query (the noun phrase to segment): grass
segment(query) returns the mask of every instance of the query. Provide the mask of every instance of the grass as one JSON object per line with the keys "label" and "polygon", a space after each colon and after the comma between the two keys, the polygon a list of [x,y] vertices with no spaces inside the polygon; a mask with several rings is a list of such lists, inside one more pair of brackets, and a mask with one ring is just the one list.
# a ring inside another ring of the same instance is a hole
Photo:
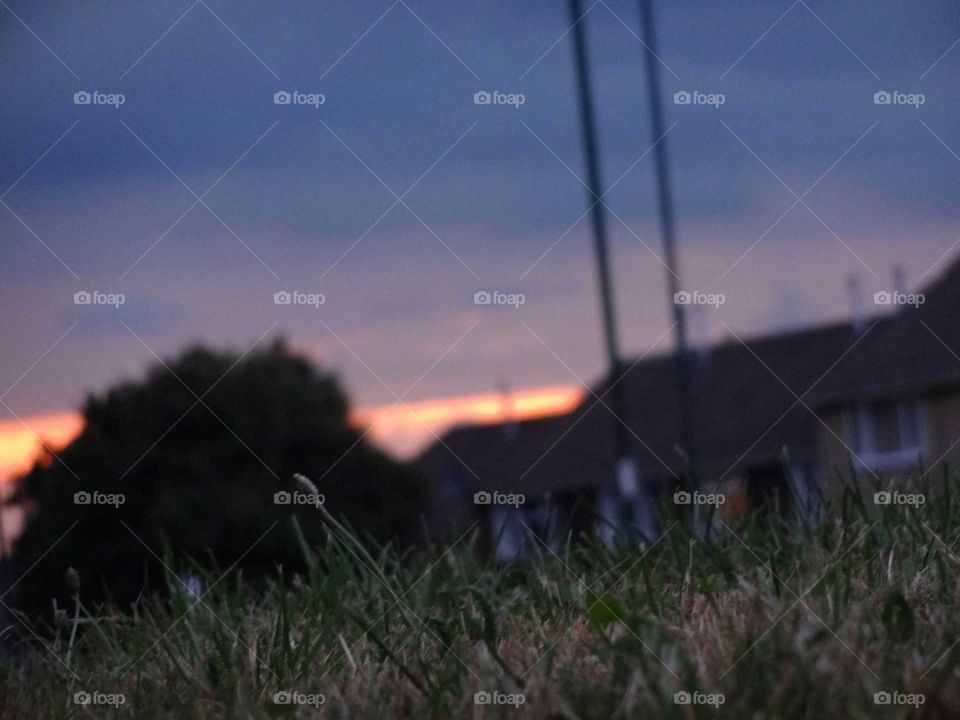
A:
{"label": "grass", "polygon": [[[83,608],[62,620],[55,634],[32,639],[29,649],[0,661],[0,716],[9,717],[269,718],[273,717],[388,718],[839,718],[960,717],[960,616],[957,612],[960,523],[956,478],[942,478],[922,506],[874,505],[872,496],[847,488],[813,529],[760,514],[706,543],[675,523],[655,545],[639,548],[622,538],[610,548],[598,542],[571,544],[556,554],[542,546],[523,567],[497,568],[473,551],[474,535],[407,557],[376,549],[325,513],[329,539],[324,552],[310,555],[310,572],[253,590],[234,574],[203,574],[205,593],[199,599],[178,582],[189,566],[170,560],[172,595],[166,603],[144,602],[130,616],[96,617]],[[75,693],[96,693],[101,704],[77,705]],[[496,693],[497,704],[476,704],[475,693]],[[677,704],[674,694],[688,692],[699,704]],[[876,704],[875,693],[890,693],[894,704]],[[298,703],[285,703],[279,692],[295,693]]]}

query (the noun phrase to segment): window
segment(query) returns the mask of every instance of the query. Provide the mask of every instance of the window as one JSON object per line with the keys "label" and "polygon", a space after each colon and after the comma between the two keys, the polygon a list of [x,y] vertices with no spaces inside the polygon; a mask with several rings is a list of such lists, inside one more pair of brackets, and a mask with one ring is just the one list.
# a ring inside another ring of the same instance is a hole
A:
{"label": "window", "polygon": [[922,420],[919,403],[915,402],[882,401],[859,405],[853,409],[851,417],[853,449],[860,464],[871,469],[898,469],[920,464],[922,452]]}

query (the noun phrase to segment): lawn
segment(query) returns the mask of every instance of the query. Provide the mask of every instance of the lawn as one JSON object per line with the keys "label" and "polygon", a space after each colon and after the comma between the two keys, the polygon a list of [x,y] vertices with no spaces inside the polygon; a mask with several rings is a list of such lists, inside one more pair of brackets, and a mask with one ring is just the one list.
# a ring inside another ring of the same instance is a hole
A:
{"label": "lawn", "polygon": [[736,527],[723,526],[709,543],[690,535],[679,518],[667,518],[665,534],[653,545],[639,547],[622,537],[611,548],[589,539],[554,552],[542,545],[523,567],[497,568],[474,551],[475,534],[406,556],[374,548],[320,509],[330,537],[322,552],[308,551],[311,570],[303,577],[280,578],[267,587],[250,588],[235,573],[203,573],[202,582],[180,583],[192,571],[183,559],[168,558],[172,593],[167,602],[143,601],[132,615],[95,616],[83,604],[83,578],[64,579],[78,589],[80,610],[61,614],[57,628],[32,635],[19,623],[4,629],[5,639],[24,636],[0,663],[0,714],[5,718],[119,717],[208,718],[328,717],[333,718],[839,718],[960,717],[960,616],[957,612],[960,523],[956,477],[944,478],[927,487],[923,504],[876,504],[872,491],[843,490],[814,528],[759,513]]}

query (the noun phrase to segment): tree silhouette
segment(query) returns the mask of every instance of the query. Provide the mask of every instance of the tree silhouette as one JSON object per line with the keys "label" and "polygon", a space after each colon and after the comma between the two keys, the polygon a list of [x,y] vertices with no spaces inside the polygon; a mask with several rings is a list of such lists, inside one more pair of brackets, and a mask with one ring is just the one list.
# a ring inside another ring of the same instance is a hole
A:
{"label": "tree silhouette", "polygon": [[54,598],[63,609],[72,597],[64,577],[71,566],[79,573],[84,603],[110,601],[122,610],[143,593],[163,591],[165,570],[159,558],[167,552],[226,569],[236,563],[246,578],[264,577],[282,566],[286,572],[302,569],[305,560],[290,517],[295,515],[309,544],[321,544],[323,518],[312,505],[275,504],[275,493],[297,489],[291,475],[300,472],[317,482],[326,510],[379,539],[408,542],[418,526],[419,486],[412,473],[369,445],[348,421],[348,401],[338,383],[279,342],[245,356],[195,347],[169,362],[152,365],[143,381],[122,383],[98,397],[88,397],[82,410],[86,425],[80,436],[56,456],[46,453],[18,483],[12,501],[23,505],[28,521],[5,568],[4,588],[13,588],[3,602],[33,615],[48,613]]}

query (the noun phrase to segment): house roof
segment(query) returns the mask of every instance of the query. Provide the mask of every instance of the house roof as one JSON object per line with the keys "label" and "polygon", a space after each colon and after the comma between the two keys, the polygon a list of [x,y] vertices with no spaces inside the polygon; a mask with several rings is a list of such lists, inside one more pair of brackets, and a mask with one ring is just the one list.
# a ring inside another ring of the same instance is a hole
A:
{"label": "house roof", "polygon": [[960,385],[960,258],[951,264],[935,282],[920,290],[925,300],[920,306],[904,305],[894,313],[868,325],[860,342],[836,367],[818,388],[813,400],[822,406],[831,406],[854,400],[863,400],[881,397],[913,396]]}
{"label": "house roof", "polygon": [[553,435],[569,422],[569,415],[558,415],[515,422],[512,428],[502,424],[457,425],[432,444],[414,461],[417,468],[427,476],[438,479],[447,478],[473,490],[488,489],[508,489],[502,480],[507,463],[514,457],[541,445],[544,439]]}
{"label": "house roof", "polygon": [[[743,462],[775,462],[782,447],[788,444],[797,455],[812,452],[814,416],[797,400],[855,339],[849,325],[839,324],[749,340],[731,339],[694,358],[693,385],[699,453],[705,463],[731,465],[743,455]],[[512,434],[502,425],[459,426],[450,431],[418,457],[417,466],[430,477],[454,478],[466,488],[525,492],[529,494],[594,486],[612,477],[616,458],[613,444],[614,416],[610,410],[609,377],[599,381],[576,409],[567,415],[518,422]],[[628,363],[629,370],[620,382],[627,398],[629,436],[640,470],[646,475],[680,474],[683,462],[676,448],[679,442],[679,408],[675,364],[670,354],[661,354]]]}
{"label": "house roof", "polygon": [[[695,356],[692,383],[697,448],[701,464],[714,478],[730,470],[777,462],[785,445],[795,458],[814,457],[819,422],[813,410],[857,398],[915,393],[947,385],[960,386],[960,264],[958,260],[933,284],[924,290],[925,302],[917,309],[909,306],[874,321],[860,334],[845,322],[752,338],[731,337]],[[595,487],[614,481],[614,417],[610,410],[609,376],[595,383],[580,405],[568,415],[518,422],[512,437],[501,425],[465,426],[453,429],[421,455],[416,464],[431,478],[456,478],[466,488],[523,492],[531,496],[549,491]],[[676,366],[671,354],[659,354],[624,363],[629,369],[620,382],[627,400],[630,443],[643,477],[680,476],[683,462],[678,450],[680,418]]]}
{"label": "house roof", "polygon": [[[784,445],[796,456],[813,456],[817,421],[809,407],[806,393],[856,339],[849,325],[838,324],[753,339],[730,339],[693,358],[692,394],[695,420],[695,438],[701,463],[714,476],[734,467],[777,462]],[[609,379],[604,379],[570,416],[570,421],[526,455],[533,455],[535,464],[520,468],[512,459],[507,475],[532,491],[554,487],[560,477],[571,476],[570,482],[590,485],[606,482],[614,476],[614,417],[610,409]],[[676,363],[671,355],[660,355],[636,362],[620,381],[627,400],[629,437],[641,474],[646,477],[681,475],[684,461],[679,451],[680,413]]]}

